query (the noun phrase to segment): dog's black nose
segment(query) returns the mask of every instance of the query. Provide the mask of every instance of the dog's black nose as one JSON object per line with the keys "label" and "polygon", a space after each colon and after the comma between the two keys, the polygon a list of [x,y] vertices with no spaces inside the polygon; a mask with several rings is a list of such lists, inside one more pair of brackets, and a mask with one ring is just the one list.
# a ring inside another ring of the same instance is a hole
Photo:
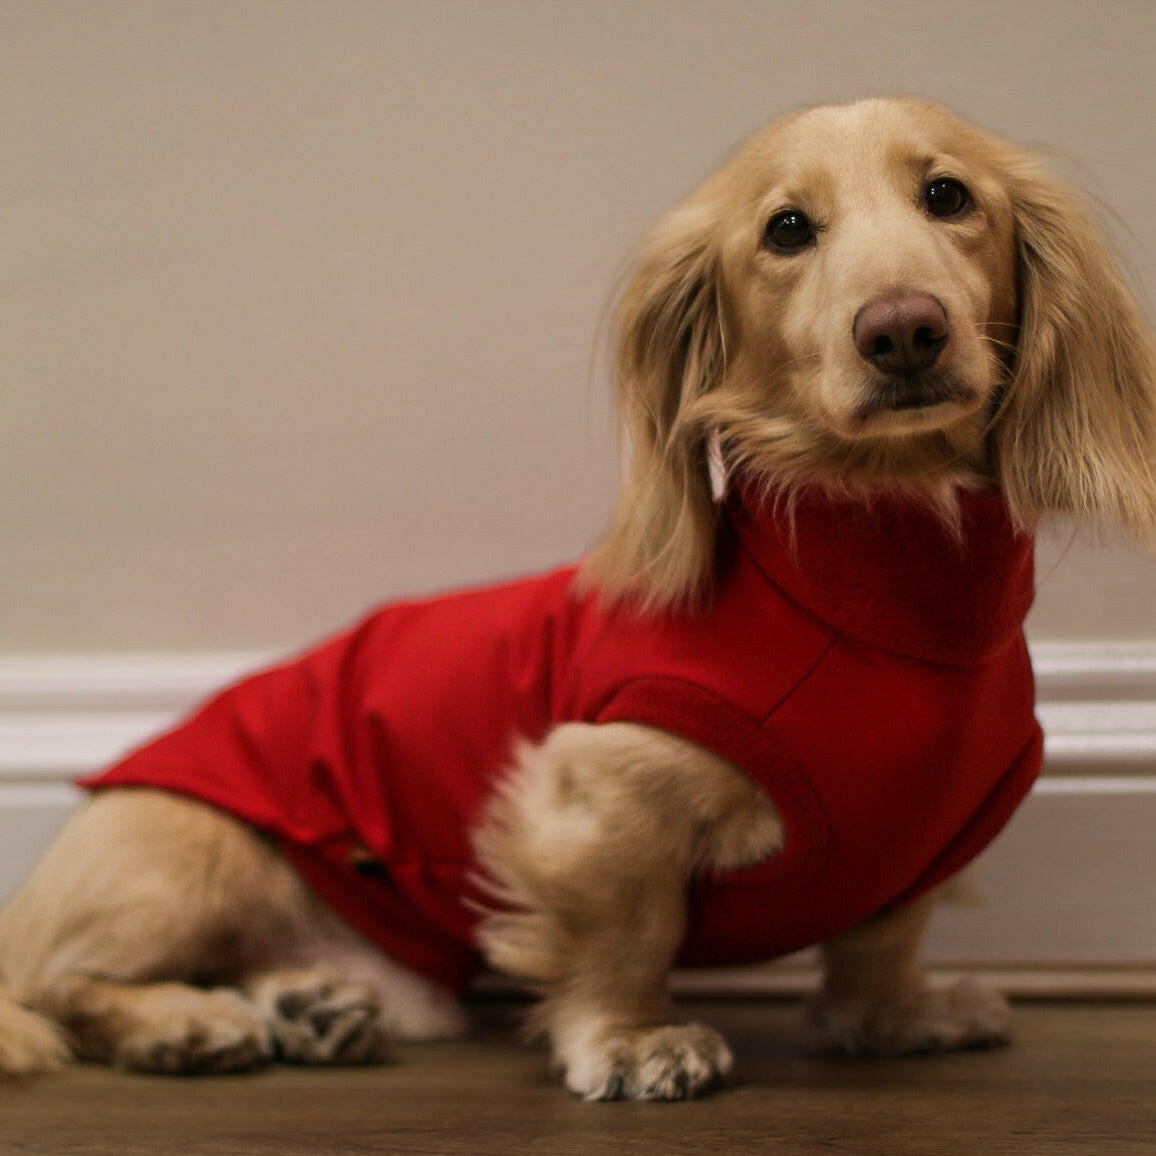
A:
{"label": "dog's black nose", "polygon": [[950,330],[945,310],[936,298],[928,294],[914,293],[876,299],[863,306],[856,315],[853,324],[853,338],[859,354],[875,368],[888,375],[908,375],[930,368],[936,361],[949,339]]}

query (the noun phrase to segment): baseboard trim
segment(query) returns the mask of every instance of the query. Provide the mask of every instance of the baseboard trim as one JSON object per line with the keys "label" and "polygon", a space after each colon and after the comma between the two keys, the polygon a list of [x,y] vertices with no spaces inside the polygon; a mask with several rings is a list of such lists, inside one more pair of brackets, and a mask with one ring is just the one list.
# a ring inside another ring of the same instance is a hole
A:
{"label": "baseboard trim", "polygon": [[162,652],[131,654],[92,654],[0,655],[0,718],[12,712],[102,711],[115,712],[184,709],[221,686],[276,660],[274,653],[258,651],[227,651],[219,652]]}
{"label": "baseboard trim", "polygon": [[122,655],[83,654],[73,655],[0,656],[0,783],[63,782],[107,765],[135,746],[176,723],[195,704],[227,684],[274,661],[274,656],[263,652],[222,652],[197,654],[165,653]]}
{"label": "baseboard trim", "polygon": [[[62,781],[101,767],[174,722],[202,698],[246,673],[270,663],[272,655],[261,652],[225,652],[208,654],[62,655],[0,657],[0,782]],[[1084,775],[1156,772],[1156,641],[1133,643],[1035,643],[1032,648],[1037,677],[1040,717],[1046,733],[1046,755],[1051,773]]]}
{"label": "baseboard trim", "polygon": [[1038,713],[1047,738],[1046,751],[1050,766],[1061,769],[1130,769],[1144,766],[1156,769],[1156,642],[1124,643],[1052,643],[1038,643],[1032,647],[1039,699]]}

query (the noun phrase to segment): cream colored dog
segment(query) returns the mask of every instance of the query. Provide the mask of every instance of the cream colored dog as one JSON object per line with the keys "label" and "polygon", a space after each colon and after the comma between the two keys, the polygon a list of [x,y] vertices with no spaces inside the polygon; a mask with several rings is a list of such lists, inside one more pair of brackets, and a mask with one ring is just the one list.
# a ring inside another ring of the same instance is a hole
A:
{"label": "cream colored dog", "polygon": [[[954,485],[996,482],[1022,528],[1048,510],[1087,515],[1144,534],[1156,524],[1156,395],[1152,339],[1079,202],[1024,154],[925,102],[869,101],[790,114],[756,135],[650,235],[618,307],[618,374],[622,424],[631,451],[611,532],[585,565],[584,582],[654,610],[709,597],[717,507],[707,468],[708,454],[780,488],[819,483],[857,497],[896,487],[929,496],[950,520]],[[309,1063],[380,1059],[388,1038],[431,1039],[460,1033],[464,1022],[451,994],[382,955],[320,904],[268,841],[243,824],[192,800],[138,789],[105,791],[81,807],[0,919],[0,1070],[19,1074],[52,1068],[71,1056],[161,1072],[246,1069],[274,1055]],[[673,1023],[664,984],[682,934],[685,888],[694,871],[753,863],[780,849],[784,832],[773,803],[739,770],[680,738],[642,726],[566,724],[524,751],[475,838],[482,869],[516,903],[517,913],[485,916],[478,933],[490,963],[541,989],[536,1019],[571,1090],[585,1098],[684,1098],[721,1079],[733,1066],[726,1043],[708,1026]],[[933,993],[920,974],[919,949],[930,899],[885,912],[824,946],[826,973],[814,1018],[827,1041],[850,1051],[899,1052],[992,1043],[1007,1035],[1007,1007],[999,996],[971,983]],[[940,358],[932,393],[908,398],[888,359],[919,353],[920,342]]]}

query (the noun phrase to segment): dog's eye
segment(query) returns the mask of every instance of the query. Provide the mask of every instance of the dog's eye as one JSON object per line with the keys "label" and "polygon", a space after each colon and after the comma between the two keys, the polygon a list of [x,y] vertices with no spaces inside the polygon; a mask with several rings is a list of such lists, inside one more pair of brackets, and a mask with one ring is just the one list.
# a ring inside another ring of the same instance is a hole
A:
{"label": "dog's eye", "polygon": [[768,222],[764,236],[764,246],[775,251],[788,252],[799,250],[812,243],[815,237],[815,228],[809,218],[799,210],[789,209],[778,213]]}
{"label": "dog's eye", "polygon": [[924,189],[923,199],[926,209],[934,216],[941,218],[948,218],[960,216],[970,209],[972,202],[969,190],[960,181],[950,178],[941,178],[929,182]]}

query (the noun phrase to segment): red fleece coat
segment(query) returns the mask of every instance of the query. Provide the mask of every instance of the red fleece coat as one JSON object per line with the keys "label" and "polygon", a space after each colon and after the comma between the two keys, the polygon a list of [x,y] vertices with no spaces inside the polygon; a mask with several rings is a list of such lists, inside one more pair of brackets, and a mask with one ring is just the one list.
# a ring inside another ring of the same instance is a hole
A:
{"label": "red fleece coat", "polygon": [[468,880],[472,854],[468,835],[520,735],[537,741],[561,721],[637,721],[681,735],[739,766],[767,792],[785,820],[784,852],[746,869],[704,873],[692,882],[683,964],[725,964],[766,959],[824,940],[897,901],[911,898],[963,867],[1003,826],[1038,774],[1043,740],[1033,714],[1033,682],[1021,625],[1032,595],[1032,539],[1015,535],[998,495],[961,492],[962,535],[955,539],[932,512],[895,498],[864,505],[805,495],[788,515],[734,500],[727,509],[715,599],[707,612],[645,617],[573,592],[573,568],[501,586],[384,607],[349,632],[293,661],[248,678],[211,701],[189,720],[84,785],[151,785],[203,798],[273,834],[299,872],[348,922],[400,962],[456,988],[479,966]]}

